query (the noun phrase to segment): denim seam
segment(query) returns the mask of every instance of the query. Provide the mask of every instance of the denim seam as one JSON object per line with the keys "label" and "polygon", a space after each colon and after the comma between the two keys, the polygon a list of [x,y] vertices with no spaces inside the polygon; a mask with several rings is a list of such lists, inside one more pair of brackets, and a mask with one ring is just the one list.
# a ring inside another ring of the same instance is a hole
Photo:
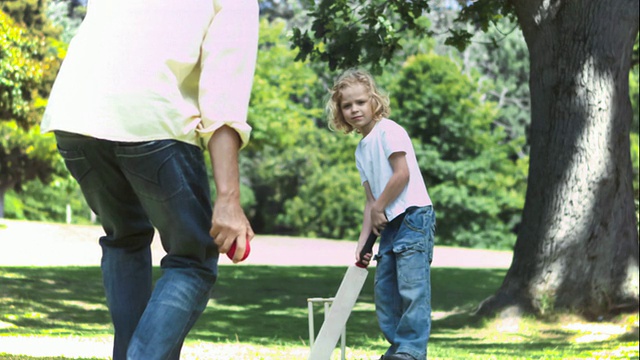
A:
{"label": "denim seam", "polygon": [[150,150],[143,152],[134,152],[140,149],[144,150],[144,148],[149,147],[153,142],[148,142],[140,145],[134,146],[117,146],[115,150],[116,156],[123,157],[132,157],[147,156],[177,144],[174,142],[169,142],[165,144],[158,148],[151,148]]}

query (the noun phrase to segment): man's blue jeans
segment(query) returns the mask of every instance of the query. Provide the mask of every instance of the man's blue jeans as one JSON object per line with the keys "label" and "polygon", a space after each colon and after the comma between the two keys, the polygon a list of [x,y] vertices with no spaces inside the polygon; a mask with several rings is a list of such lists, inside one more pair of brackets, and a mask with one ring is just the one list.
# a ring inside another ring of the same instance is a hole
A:
{"label": "man's blue jeans", "polygon": [[427,347],[431,326],[431,301],[430,266],[433,255],[435,228],[435,213],[432,206],[413,208],[405,213],[404,219],[390,222],[381,234],[379,252],[375,257],[377,261],[374,292],[377,318],[382,332],[391,345],[386,354],[406,353],[418,360],[426,359]]}
{"label": "man's blue jeans", "polygon": [[[178,359],[184,339],[206,306],[210,291],[217,277],[218,252],[208,231],[211,225],[212,208],[207,175],[202,152],[198,147],[174,140],[166,140],[131,143],[114,142],[62,132],[56,132],[58,148],[70,172],[80,185],[89,206],[99,217],[106,235],[99,239],[103,254],[101,263],[105,292],[115,331],[113,360],[130,359],[134,360]],[[156,227],[167,255],[161,261],[162,275],[153,288],[150,246]]]}

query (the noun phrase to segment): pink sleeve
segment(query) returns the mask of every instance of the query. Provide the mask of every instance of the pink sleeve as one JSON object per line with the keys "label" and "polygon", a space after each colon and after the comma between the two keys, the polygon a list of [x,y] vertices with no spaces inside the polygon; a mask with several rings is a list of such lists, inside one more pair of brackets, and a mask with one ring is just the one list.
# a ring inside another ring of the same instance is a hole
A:
{"label": "pink sleeve", "polygon": [[236,130],[241,138],[243,147],[248,143],[251,130],[250,126],[247,122],[248,110],[257,56],[259,20],[259,9],[257,0],[218,0],[220,9],[215,16],[203,41],[201,56],[201,75],[199,89],[199,103],[201,114],[201,123],[197,128],[206,142],[217,129],[226,125]]}

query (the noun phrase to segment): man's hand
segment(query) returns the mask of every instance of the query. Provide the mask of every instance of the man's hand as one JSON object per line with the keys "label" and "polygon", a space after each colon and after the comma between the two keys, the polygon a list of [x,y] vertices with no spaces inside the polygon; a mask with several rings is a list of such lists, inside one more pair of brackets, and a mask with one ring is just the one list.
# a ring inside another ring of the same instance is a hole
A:
{"label": "man's hand", "polygon": [[236,242],[236,251],[233,258],[233,262],[236,263],[242,259],[246,250],[246,240],[251,241],[255,235],[247,218],[239,203],[236,199],[229,199],[222,197],[217,198],[213,209],[212,224],[210,231],[210,235],[214,238],[214,242],[218,247],[220,253],[224,253],[228,252],[234,242]]}

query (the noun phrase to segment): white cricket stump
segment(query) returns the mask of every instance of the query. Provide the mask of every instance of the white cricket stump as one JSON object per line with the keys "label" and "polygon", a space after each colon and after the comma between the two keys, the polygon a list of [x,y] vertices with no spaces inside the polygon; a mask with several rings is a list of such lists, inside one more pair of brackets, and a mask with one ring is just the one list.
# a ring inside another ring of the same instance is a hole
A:
{"label": "white cricket stump", "polygon": [[[309,333],[309,342],[310,348],[313,348],[315,338],[314,315],[314,304],[322,304],[324,307],[324,316],[325,322],[331,306],[335,298],[307,298],[308,305]],[[340,338],[341,360],[346,360],[346,324],[342,331]]]}

